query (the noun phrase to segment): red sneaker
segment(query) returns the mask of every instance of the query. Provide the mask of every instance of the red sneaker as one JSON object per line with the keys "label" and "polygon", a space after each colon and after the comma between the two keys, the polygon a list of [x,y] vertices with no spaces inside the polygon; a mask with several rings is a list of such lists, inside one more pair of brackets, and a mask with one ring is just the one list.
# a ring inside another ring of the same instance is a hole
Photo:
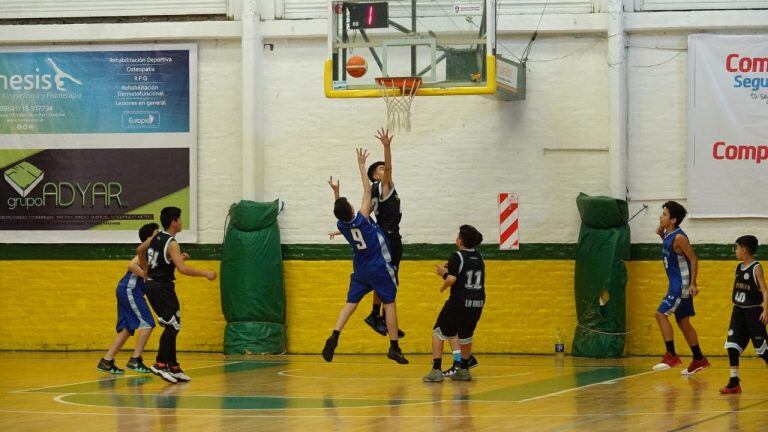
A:
{"label": "red sneaker", "polygon": [[738,377],[732,377],[726,386],[720,389],[720,394],[736,394],[742,392],[740,385],[740,381]]}
{"label": "red sneaker", "polygon": [[661,362],[655,365],[652,369],[658,371],[668,370],[669,369],[678,366],[682,364],[682,362],[679,356],[670,354],[669,352],[665,352],[664,356],[662,358]]}
{"label": "red sneaker", "polygon": [[689,366],[681,371],[681,375],[692,375],[710,366],[710,364],[705,356],[700,360],[692,360]]}

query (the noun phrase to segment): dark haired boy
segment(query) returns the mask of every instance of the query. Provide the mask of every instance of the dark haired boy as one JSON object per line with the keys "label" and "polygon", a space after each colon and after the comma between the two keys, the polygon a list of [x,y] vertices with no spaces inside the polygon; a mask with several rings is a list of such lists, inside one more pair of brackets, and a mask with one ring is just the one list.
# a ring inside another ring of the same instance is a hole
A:
{"label": "dark haired boy", "polygon": [[741,261],[736,268],[732,297],[733,308],[725,347],[728,353],[730,368],[730,378],[728,384],[719,391],[723,394],[741,393],[739,373],[739,358],[751,339],[757,354],[768,364],[768,335],[766,331],[766,324],[768,320],[768,292],[762,267],[754,258],[758,245],[758,239],[750,234],[738,238],[735,243],[735,254],[737,259]]}
{"label": "dark haired boy", "polygon": [[[145,293],[145,269],[139,265],[139,257],[135,255],[128,265],[126,273],[119,282],[116,289],[117,305],[117,322],[116,327],[117,335],[106,353],[97,366],[98,370],[114,374],[123,374],[124,370],[117,367],[114,362],[115,357],[127,340],[134,332],[138,333],[133,353],[126,366],[128,368],[141,373],[151,373],[150,369],[143,363],[142,354],[147,341],[155,325],[154,320],[144,297]],[[143,242],[152,236],[159,228],[156,223],[148,223],[138,230],[140,241]]]}
{"label": "dark haired boy", "polygon": [[355,213],[352,206],[346,198],[339,196],[339,184],[331,177],[328,182],[334,193],[334,214],[337,219],[337,228],[353,249],[353,268],[346,303],[342,308],[331,336],[327,339],[322,352],[323,358],[328,362],[332,361],[341,331],[363,297],[370,291],[375,291],[381,298],[386,315],[386,323],[391,342],[387,357],[401,364],[407,364],[408,360],[404,356],[398,344],[397,321],[395,301],[397,290],[396,270],[392,267],[388,241],[384,233],[378,225],[370,220],[370,216],[372,205],[369,185],[364,165],[369,152],[357,148],[357,160],[363,187],[363,196],[359,211]]}
{"label": "dark haired boy", "polygon": [[690,317],[695,315],[693,299],[698,293],[697,281],[698,261],[687,236],[680,227],[687,213],[684,207],[675,201],[664,202],[659,225],[656,232],[663,240],[663,262],[669,282],[667,293],[657,310],[655,316],[660,328],[665,345],[666,351],[661,361],[652,368],[656,370],[665,370],[681,365],[681,361],[675,350],[674,343],[673,329],[668,316],[674,313],[676,321],[692,351],[693,359],[688,367],[680,371],[684,375],[690,375],[711,366],[700,350],[697,333],[690,322]]}
{"label": "dark haired boy", "polygon": [[459,250],[451,254],[447,263],[435,269],[435,273],[445,280],[440,289],[441,292],[451,287],[450,295],[439,314],[433,329],[432,347],[433,365],[429,373],[423,377],[423,382],[441,382],[445,379],[441,370],[444,341],[457,336],[461,351],[461,361],[457,370],[449,377],[453,380],[462,381],[471,381],[470,369],[472,339],[474,331],[482,313],[485,301],[485,267],[482,255],[474,249],[482,242],[482,234],[471,225],[461,225],[456,240],[456,244]]}
{"label": "dark haired boy", "polygon": [[182,231],[183,225],[180,208],[175,207],[166,207],[161,210],[160,218],[163,229],[153,237],[142,243],[137,250],[139,257],[148,263],[147,280],[147,297],[164,331],[161,336],[156,361],[150,368],[153,373],[169,383],[192,381],[190,377],[185,374],[178,363],[176,353],[176,339],[181,327],[180,306],[175,290],[175,269],[184,275],[205,277],[210,281],[216,280],[216,272],[197,270],[183,263],[189,256],[181,251],[175,235]]}
{"label": "dark haired boy", "polygon": [[[386,235],[390,245],[391,264],[397,276],[402,255],[402,239],[399,226],[402,216],[400,208],[400,200],[392,178],[392,168],[391,143],[393,136],[389,135],[388,130],[379,129],[376,136],[384,148],[384,161],[378,161],[371,164],[367,170],[367,176],[371,183],[372,211],[377,224]],[[381,300],[374,291],[372,311],[364,320],[373,330],[382,335],[387,335],[385,314],[380,316],[381,308]],[[405,333],[398,329],[399,338],[405,337]]]}

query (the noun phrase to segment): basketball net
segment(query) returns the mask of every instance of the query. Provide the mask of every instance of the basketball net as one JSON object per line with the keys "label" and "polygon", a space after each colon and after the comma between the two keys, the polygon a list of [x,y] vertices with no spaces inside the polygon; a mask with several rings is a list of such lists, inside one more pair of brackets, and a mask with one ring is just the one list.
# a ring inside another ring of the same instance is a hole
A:
{"label": "basketball net", "polygon": [[400,130],[407,131],[411,131],[411,104],[422,82],[421,77],[380,77],[375,79],[387,106],[387,129],[394,131]]}

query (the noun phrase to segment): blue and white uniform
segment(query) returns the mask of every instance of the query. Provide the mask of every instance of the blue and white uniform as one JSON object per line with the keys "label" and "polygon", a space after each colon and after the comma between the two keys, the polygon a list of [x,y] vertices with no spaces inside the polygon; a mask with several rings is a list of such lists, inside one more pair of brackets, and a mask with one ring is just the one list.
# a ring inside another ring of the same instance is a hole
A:
{"label": "blue and white uniform", "polygon": [[119,332],[123,329],[128,329],[132,335],[136,329],[155,328],[155,322],[144,297],[145,293],[144,279],[128,271],[118,284],[116,289],[117,303],[117,318],[116,331]]}
{"label": "blue and white uniform", "polygon": [[351,222],[338,221],[336,226],[353,249],[353,267],[347,299],[347,303],[358,303],[369,292],[374,290],[385,304],[394,302],[397,290],[397,282],[395,270],[391,264],[391,259],[389,243],[386,235],[377,224],[370,221],[358,212]]}
{"label": "blue and white uniform", "polygon": [[674,241],[677,235],[687,236],[682,229],[678,227],[664,237],[662,249],[663,257],[663,261],[669,282],[668,291],[658,308],[657,311],[668,315],[675,314],[676,320],[678,320],[695,315],[692,298],[690,294],[691,270],[691,265],[689,260],[685,255],[679,254],[674,250]]}

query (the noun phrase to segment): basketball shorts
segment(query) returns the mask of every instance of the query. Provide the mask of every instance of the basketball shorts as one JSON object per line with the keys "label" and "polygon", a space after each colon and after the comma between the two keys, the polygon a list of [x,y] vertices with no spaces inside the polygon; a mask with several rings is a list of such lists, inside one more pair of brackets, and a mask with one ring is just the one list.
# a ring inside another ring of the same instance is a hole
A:
{"label": "basketball shorts", "polygon": [[458,337],[460,343],[465,344],[471,343],[473,334],[481,315],[484,304],[484,300],[454,300],[448,299],[440,312],[433,328],[433,334],[443,340],[454,337]]}
{"label": "basketball shorts", "polygon": [[180,305],[175,290],[175,286],[173,282],[160,282],[151,280],[146,282],[146,295],[152,308],[157,316],[158,321],[161,326],[171,326],[178,331],[181,327],[180,312]]}
{"label": "basketball shorts", "polygon": [[725,348],[735,348],[741,353],[745,350],[751,338],[754,347],[757,354],[760,355],[768,351],[768,335],[766,331],[766,325],[759,321],[759,317],[762,312],[762,307],[757,307],[745,308],[734,306],[732,312]]}
{"label": "basketball shorts", "polygon": [[119,332],[124,329],[129,330],[132,336],[136,329],[155,328],[155,322],[144,297],[144,283],[134,279],[132,284],[130,280],[128,282],[118,284],[116,291],[117,303],[117,316],[116,331]]}
{"label": "basketball shorts", "polygon": [[687,297],[683,298],[678,290],[670,290],[662,300],[657,310],[659,312],[668,316],[674,314],[677,322],[685,318],[695,316],[695,311],[692,297]]}
{"label": "basketball shorts", "polygon": [[394,272],[390,273],[389,269],[384,266],[367,269],[363,271],[357,271],[351,274],[349,289],[347,295],[347,303],[359,303],[364,296],[371,291],[376,291],[383,304],[388,304],[394,302],[397,294],[397,281]]}

